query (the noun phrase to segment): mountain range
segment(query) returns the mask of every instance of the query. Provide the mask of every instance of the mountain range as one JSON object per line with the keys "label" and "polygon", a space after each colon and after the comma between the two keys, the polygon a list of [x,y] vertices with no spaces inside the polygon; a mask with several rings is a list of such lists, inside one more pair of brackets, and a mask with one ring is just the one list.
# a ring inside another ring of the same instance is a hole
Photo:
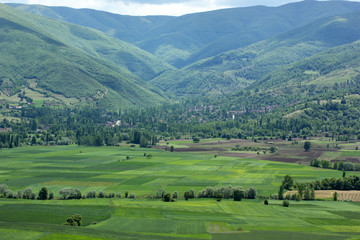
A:
{"label": "mountain range", "polygon": [[360,29],[360,3],[343,1],[304,1],[285,5],[278,7],[266,7],[262,6],[228,9],[186,15],[178,17],[166,16],[126,16],[88,9],[78,9],[16,4],[0,5],[1,28],[0,28],[2,60],[0,64],[2,96],[9,98],[22,90],[33,96],[49,97],[55,101],[86,103],[102,104],[113,107],[144,106],[154,106],[167,101],[197,96],[207,96],[228,94],[245,89],[269,90],[300,83],[307,84],[333,85],[337,81],[355,80],[358,72]]}

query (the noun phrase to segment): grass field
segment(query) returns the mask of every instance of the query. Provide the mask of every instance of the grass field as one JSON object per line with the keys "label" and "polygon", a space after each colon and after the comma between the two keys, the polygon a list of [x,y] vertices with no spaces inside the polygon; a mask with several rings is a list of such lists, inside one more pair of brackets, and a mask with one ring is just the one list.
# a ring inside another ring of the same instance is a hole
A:
{"label": "grass field", "polygon": [[[312,201],[290,202],[290,208],[284,208],[281,201],[270,201],[270,206],[265,206],[262,200],[247,200],[240,202],[225,200],[218,202],[213,199],[192,199],[188,201],[181,199],[174,203],[165,203],[159,200],[146,198],[154,195],[158,188],[162,188],[171,193],[178,191],[181,197],[185,191],[193,189],[197,192],[205,187],[229,185],[247,188],[256,187],[259,195],[268,196],[276,192],[285,174],[290,174],[297,181],[310,181],[327,177],[341,177],[343,172],[330,170],[313,168],[303,165],[246,158],[219,156],[215,158],[213,154],[177,152],[171,152],[154,149],[146,149],[123,147],[108,147],[94,148],[71,146],[64,147],[29,147],[0,150],[0,182],[8,185],[11,190],[16,191],[30,187],[37,193],[44,185],[57,196],[60,189],[66,187],[76,187],[84,193],[90,190],[113,192],[127,192],[136,194],[136,199],[92,199],[70,200],[48,200],[0,199],[0,239],[221,239],[270,239],[312,239],[357,239],[360,235],[360,204],[352,202],[334,202]],[[83,217],[83,227],[68,227],[63,225],[67,218],[78,213]],[[143,155],[152,154],[151,159]]]}

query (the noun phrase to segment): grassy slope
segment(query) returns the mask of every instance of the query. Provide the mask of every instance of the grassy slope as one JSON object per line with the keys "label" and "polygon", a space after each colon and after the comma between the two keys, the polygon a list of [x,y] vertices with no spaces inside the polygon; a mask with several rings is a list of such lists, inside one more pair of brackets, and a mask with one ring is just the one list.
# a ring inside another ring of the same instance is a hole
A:
{"label": "grassy slope", "polygon": [[[291,201],[289,209],[281,207],[281,201],[270,201],[270,206],[265,206],[261,200],[247,200],[240,202],[225,200],[219,203],[214,200],[203,199],[185,201],[181,199],[174,203],[164,203],[159,200],[132,199],[107,199],[55,201],[41,201],[0,199],[0,236],[15,239],[80,239],[87,237],[110,239],[181,239],[185,237],[193,239],[262,239],[266,236],[278,239],[343,239],[358,235],[360,204],[346,202],[297,202]],[[31,187],[35,192],[44,186],[55,192],[64,187],[75,187],[81,189],[84,194],[89,190],[112,192],[125,192],[134,193],[139,197],[149,194],[153,195],[160,186],[169,192],[179,191],[179,197],[185,191],[192,188],[197,191],[207,186],[238,185],[246,187],[256,186],[262,196],[276,192],[283,176],[290,173],[296,180],[307,181],[329,177],[341,177],[342,172],[323,169],[316,169],[301,165],[228,157],[212,158],[213,155],[170,152],[148,149],[111,147],[89,148],[68,146],[66,147],[28,147],[1,151],[2,169],[0,176],[1,183],[5,183],[13,190]],[[78,212],[83,216],[85,228],[69,228],[62,225],[66,218]],[[153,155],[150,159],[143,156],[144,151]],[[125,156],[131,156],[128,161]]]}
{"label": "grassy slope", "polygon": [[135,82],[141,82],[138,78],[126,70],[122,69],[107,61],[87,55],[82,51],[72,47],[60,38],[55,37],[30,21],[32,15],[24,14],[7,6],[1,5],[1,19],[2,23],[1,30],[2,40],[1,44],[2,64],[2,74],[1,79],[2,89],[9,94],[16,93],[22,85],[27,85],[27,81],[31,79],[36,79],[38,86],[52,92],[61,94],[67,97],[71,97],[92,99],[99,95],[106,93],[102,100],[113,106],[116,105],[129,106],[144,102],[155,103],[163,98],[136,84]]}

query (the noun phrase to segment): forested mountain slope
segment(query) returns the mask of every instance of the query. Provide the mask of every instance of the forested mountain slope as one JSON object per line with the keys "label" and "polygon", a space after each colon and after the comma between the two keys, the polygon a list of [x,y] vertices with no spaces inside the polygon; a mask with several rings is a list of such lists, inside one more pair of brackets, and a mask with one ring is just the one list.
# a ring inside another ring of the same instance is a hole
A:
{"label": "forested mountain slope", "polygon": [[[147,84],[139,78],[124,68],[119,67],[109,61],[87,54],[79,48],[75,47],[76,42],[70,43],[72,37],[69,33],[58,28],[59,37],[49,32],[40,24],[36,24],[40,17],[26,14],[5,5],[0,5],[0,26],[1,46],[0,83],[2,95],[9,97],[15,94],[23,92],[31,87],[33,94],[41,95],[44,99],[48,98],[60,100],[66,103],[68,98],[76,99],[75,102],[102,103],[109,107],[120,106],[127,107],[141,104],[150,105],[160,103],[165,99],[158,94],[147,89]],[[62,22],[53,22],[49,21],[47,27],[64,26]],[[76,32],[87,33],[93,33],[85,29],[75,27]],[[66,26],[70,28],[74,26],[70,25]],[[91,37],[97,37],[94,33]],[[155,91],[154,87],[149,88]]]}
{"label": "forested mountain slope", "polygon": [[186,66],[190,63],[251,44],[304,25],[325,17],[339,14],[348,13],[360,10],[360,3],[341,1],[304,1],[276,7],[264,7],[260,6],[254,7],[227,9],[186,15],[179,17],[156,16],[150,17],[137,17],[125,16],[85,9],[77,10],[66,8],[58,8],[33,5],[13,5],[22,10],[60,19],[74,23],[97,29],[120,39],[135,43],[142,48],[178,67]]}
{"label": "forested mountain slope", "polygon": [[[321,19],[300,28],[289,31],[272,38],[251,45],[247,47],[234,50],[206,59],[197,62],[187,67],[180,70],[171,70],[150,81],[151,83],[165,91],[169,91],[174,93],[179,96],[186,95],[202,95],[234,92],[255,83],[265,77],[265,75],[281,67],[310,57],[313,55],[343,44],[348,44],[360,39],[360,14],[358,12],[348,14],[332,16]],[[347,61],[346,57],[343,61]]]}

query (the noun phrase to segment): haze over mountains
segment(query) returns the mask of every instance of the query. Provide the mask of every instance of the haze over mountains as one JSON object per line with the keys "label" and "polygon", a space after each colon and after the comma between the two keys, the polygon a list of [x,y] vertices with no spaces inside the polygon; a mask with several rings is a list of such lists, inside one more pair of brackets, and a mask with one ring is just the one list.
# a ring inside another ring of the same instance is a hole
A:
{"label": "haze over mountains", "polygon": [[[45,91],[43,95],[54,93],[81,101],[93,100],[112,106],[156,105],[173,98],[215,95],[233,93],[244,88],[253,89],[264,89],[275,88],[291,82],[297,84],[311,75],[312,84],[327,84],[325,76],[332,75],[329,84],[334,84],[337,74],[343,74],[339,81],[354,80],[359,70],[359,45],[356,41],[360,40],[360,3],[341,1],[305,1],[277,7],[259,7],[238,8],[186,15],[180,17],[160,16],[137,17],[120,15],[87,9],[77,9],[31,5],[8,4],[16,9],[0,4],[2,45],[1,50],[4,57],[2,62],[1,91],[8,96],[17,92],[23,86],[33,86],[35,78],[38,90],[33,87],[32,91]],[[298,75],[293,75],[294,68]]]}

